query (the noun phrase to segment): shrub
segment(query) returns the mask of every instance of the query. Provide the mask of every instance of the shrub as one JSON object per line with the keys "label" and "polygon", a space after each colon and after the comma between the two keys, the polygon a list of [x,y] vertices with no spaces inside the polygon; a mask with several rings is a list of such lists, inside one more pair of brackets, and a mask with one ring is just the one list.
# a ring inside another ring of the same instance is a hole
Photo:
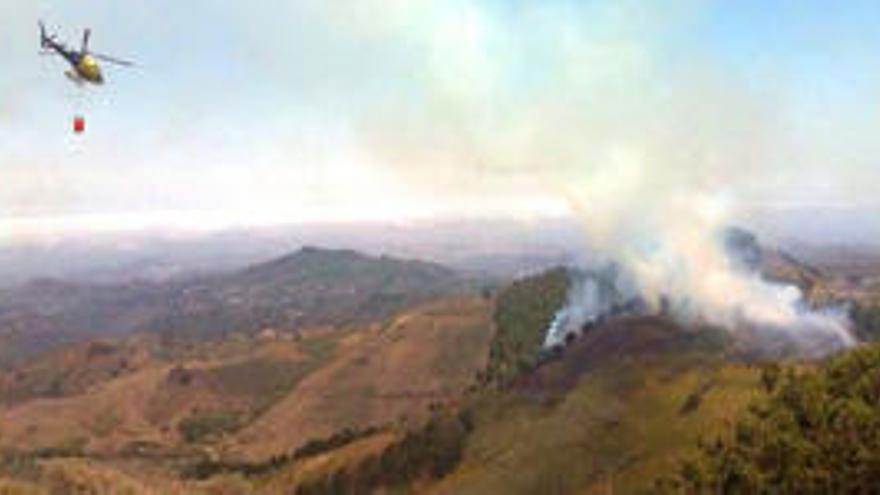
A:
{"label": "shrub", "polygon": [[699,454],[685,462],[672,477],[657,482],[658,490],[692,493],[714,492],[723,493],[873,493],[880,483],[880,343],[855,349],[835,357],[816,367],[790,365],[785,367],[769,366],[762,377],[768,396],[753,403],[746,413],[733,424],[728,434],[700,445]]}
{"label": "shrub", "polygon": [[236,431],[241,425],[240,414],[232,412],[217,412],[191,416],[184,419],[178,424],[178,430],[186,442],[191,443],[199,442],[207,438],[224,433],[230,433]]}
{"label": "shrub", "polygon": [[446,411],[437,415],[422,428],[408,433],[399,441],[387,447],[381,454],[368,457],[352,468],[338,470],[329,474],[326,478],[304,483],[297,487],[296,495],[351,494],[370,493],[382,487],[403,487],[417,480],[436,479],[441,478],[453,470],[459,463],[463,453],[465,441],[473,426],[471,416],[465,412],[454,416]]}
{"label": "shrub", "polygon": [[850,318],[853,323],[854,332],[860,339],[868,341],[877,339],[880,335],[880,305],[866,303],[854,302],[850,307]]}
{"label": "shrub", "polygon": [[502,290],[498,296],[494,318],[497,329],[490,348],[489,362],[487,366],[486,379],[502,383],[523,371],[531,369],[538,361],[545,337],[545,333],[555,314],[564,303],[568,286],[568,275],[564,269],[559,268],[534,276],[519,280]]}

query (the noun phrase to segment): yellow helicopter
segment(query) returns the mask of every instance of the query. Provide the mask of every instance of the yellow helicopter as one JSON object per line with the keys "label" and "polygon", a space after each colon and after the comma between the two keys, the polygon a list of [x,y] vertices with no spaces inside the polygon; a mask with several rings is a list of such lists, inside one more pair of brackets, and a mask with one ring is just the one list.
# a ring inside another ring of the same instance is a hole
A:
{"label": "yellow helicopter", "polygon": [[88,28],[84,30],[81,50],[68,49],[64,44],[57,41],[55,36],[47,35],[43,22],[39,22],[41,47],[44,54],[58,53],[70,64],[72,70],[66,71],[65,75],[78,85],[89,83],[98,85],[103,84],[104,78],[98,60],[124,66],[133,66],[132,62],[127,61],[89,51],[88,46],[91,32]]}

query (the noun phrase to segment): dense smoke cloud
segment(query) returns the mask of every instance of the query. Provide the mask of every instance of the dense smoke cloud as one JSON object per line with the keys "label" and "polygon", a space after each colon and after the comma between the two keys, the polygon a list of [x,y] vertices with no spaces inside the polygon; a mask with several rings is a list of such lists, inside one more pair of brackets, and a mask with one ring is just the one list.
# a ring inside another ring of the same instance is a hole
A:
{"label": "dense smoke cloud", "polygon": [[[774,5],[750,20],[754,7],[719,1],[573,1],[423,0],[267,1],[258,5],[231,0],[92,2],[8,0],[0,4],[0,18],[12,20],[0,35],[8,60],[0,78],[0,160],[6,172],[0,199],[0,241],[52,228],[126,229],[131,223],[161,227],[166,211],[190,228],[256,221],[261,224],[344,219],[403,220],[428,217],[497,216],[536,218],[564,214],[578,203],[596,204],[582,189],[587,181],[605,180],[612,193],[631,171],[615,169],[618,161],[639,161],[653,192],[731,196],[736,216],[744,203],[770,208],[804,205],[876,206],[877,98],[873,27],[848,21],[859,8],[840,5],[843,20],[814,5]],[[64,40],[75,43],[85,25],[93,28],[95,47],[138,61],[137,69],[107,68],[108,85],[80,90],[63,77],[64,63],[55,57],[36,57],[36,19],[42,18]],[[68,130],[70,116],[85,113],[92,131],[75,139]],[[802,67],[802,57],[828,65]],[[880,228],[872,216],[857,223]],[[47,180],[32,180],[33,170]]]}
{"label": "dense smoke cloud", "polygon": [[[718,239],[725,226],[736,219],[740,199],[755,189],[793,174],[803,164],[785,162],[793,156],[783,107],[771,94],[762,94],[701,56],[699,49],[684,48],[665,31],[687,21],[687,16],[671,16],[655,8],[623,1],[614,5],[576,7],[560,1],[525,5],[503,17],[492,15],[492,4],[457,3],[451,7],[419,7],[420,3],[401,10],[410,21],[425,23],[423,32],[408,28],[400,32],[402,42],[426,56],[413,65],[413,77],[423,78],[422,91],[384,102],[387,105],[364,118],[370,149],[411,178],[414,187],[434,190],[468,188],[475,169],[485,174],[480,184],[512,183],[522,176],[564,201],[581,221],[586,235],[595,249],[616,262],[631,277],[646,306],[657,308],[667,299],[671,312],[687,322],[696,319],[730,328],[827,336],[841,346],[851,343],[844,319],[808,309],[797,287],[770,282],[732,263]],[[580,305],[598,304],[595,286],[577,286],[573,298],[580,299]],[[597,308],[578,308],[574,299],[565,311],[591,313]]]}
{"label": "dense smoke cloud", "polygon": [[[569,270],[570,286],[566,303],[559,309],[547,330],[544,346],[552,347],[581,334],[606,319],[622,315],[645,314],[661,314],[674,317],[685,324],[700,326],[707,324],[721,326],[739,336],[749,351],[761,354],[794,353],[806,356],[818,356],[855,343],[848,330],[848,322],[844,306],[832,306],[819,309],[811,308],[797,286],[769,281],[762,272],[764,251],[750,233],[737,229],[726,229],[705,247],[720,257],[722,265],[717,267],[693,266],[685,262],[670,265],[667,260],[649,260],[653,273],[668,277],[669,286],[646,284],[646,278],[631,271],[633,266],[625,264],[623,271],[615,263],[597,264],[601,269],[573,269]],[[696,268],[711,270],[692,277],[688,271]],[[687,285],[694,280],[700,281],[701,277],[708,279],[706,285]]]}

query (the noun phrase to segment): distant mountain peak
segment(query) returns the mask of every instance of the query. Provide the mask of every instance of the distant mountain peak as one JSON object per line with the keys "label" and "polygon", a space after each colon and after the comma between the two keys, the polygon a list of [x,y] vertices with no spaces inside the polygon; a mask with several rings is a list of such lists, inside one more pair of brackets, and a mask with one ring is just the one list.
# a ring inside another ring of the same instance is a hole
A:
{"label": "distant mountain peak", "polygon": [[455,271],[435,263],[368,255],[349,249],[334,249],[306,246],[286,255],[241,270],[178,281],[114,284],[93,284],[48,280],[0,293],[0,336],[5,330],[36,325],[74,335],[101,335],[143,331],[201,336],[231,332],[255,332],[267,327],[293,329],[311,325],[338,325],[384,318],[407,307],[463,289],[466,285]]}

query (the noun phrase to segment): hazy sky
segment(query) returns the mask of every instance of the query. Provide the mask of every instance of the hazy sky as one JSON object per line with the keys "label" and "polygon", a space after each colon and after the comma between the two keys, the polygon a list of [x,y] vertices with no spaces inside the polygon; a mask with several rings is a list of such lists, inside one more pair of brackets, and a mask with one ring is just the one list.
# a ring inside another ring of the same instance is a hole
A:
{"label": "hazy sky", "polygon": [[[580,172],[619,154],[643,156],[660,181],[682,180],[690,191],[732,197],[740,211],[794,208],[877,208],[880,179],[880,3],[854,2],[736,0],[663,2],[342,0],[260,1],[91,0],[87,1],[1,0],[0,13],[0,234],[5,239],[69,229],[198,228],[344,219],[403,220],[422,217],[562,215],[570,208],[566,190],[597,176]],[[38,18],[70,45],[78,45],[82,27],[92,27],[92,49],[136,61],[135,69],[105,67],[105,86],[79,89],[64,77],[62,59],[38,56]],[[75,137],[70,122],[77,113],[87,117],[87,132]],[[614,194],[613,174],[606,194]]]}

